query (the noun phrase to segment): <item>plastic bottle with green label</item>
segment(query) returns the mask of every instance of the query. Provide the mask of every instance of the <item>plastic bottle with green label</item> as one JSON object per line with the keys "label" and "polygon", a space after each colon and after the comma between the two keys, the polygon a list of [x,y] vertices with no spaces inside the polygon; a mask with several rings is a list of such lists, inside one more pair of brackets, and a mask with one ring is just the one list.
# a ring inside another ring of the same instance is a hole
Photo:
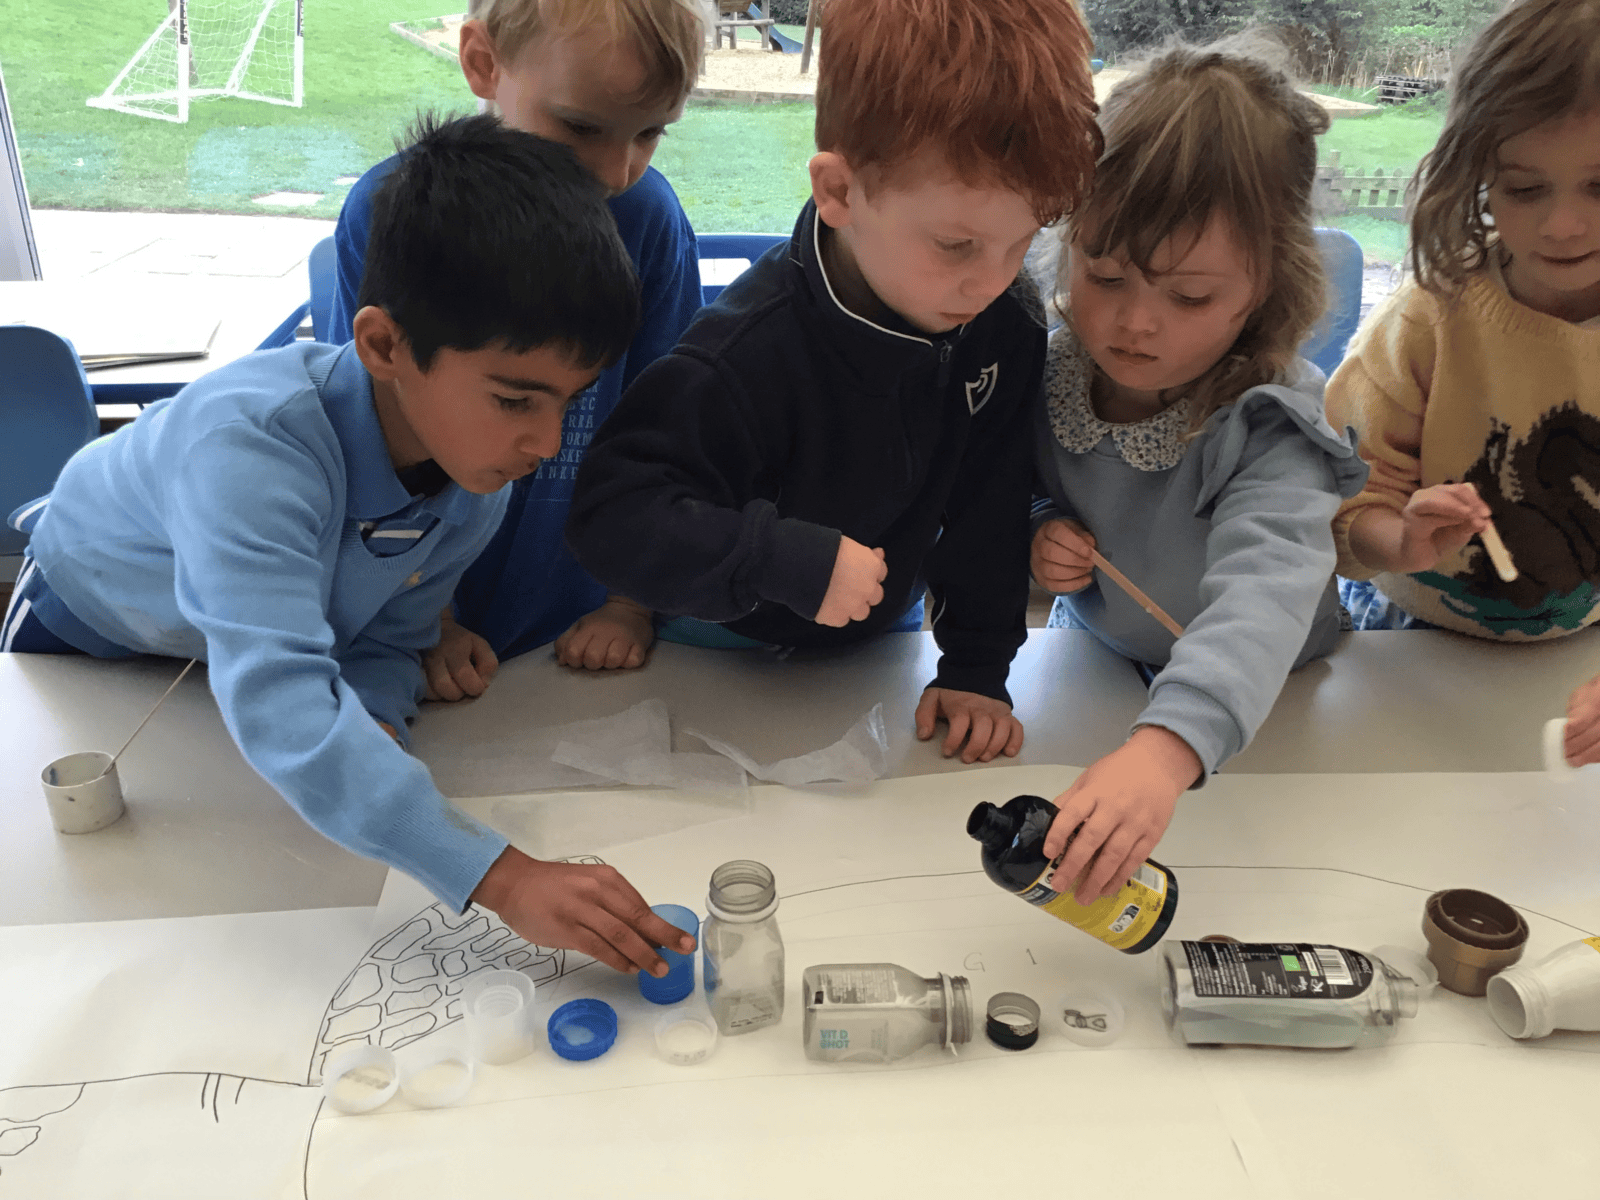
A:
{"label": "plastic bottle with green label", "polygon": [[1162,991],[1164,1015],[1175,1038],[1187,1045],[1257,1045],[1327,1049],[1384,1045],[1394,1036],[1401,1019],[1417,1015],[1418,983],[1378,957],[1328,945],[1300,943],[1242,943],[1179,941],[1163,948]]}
{"label": "plastic bottle with green label", "polygon": [[1178,883],[1169,868],[1148,859],[1118,893],[1081,906],[1069,892],[1056,892],[1047,882],[1059,861],[1044,856],[1045,837],[1059,810],[1049,801],[1037,796],[1021,795],[1000,806],[985,802],[978,805],[967,820],[967,833],[983,844],[981,859],[985,872],[996,884],[1115,949],[1134,955],[1150,949],[1163,937],[1177,909]]}

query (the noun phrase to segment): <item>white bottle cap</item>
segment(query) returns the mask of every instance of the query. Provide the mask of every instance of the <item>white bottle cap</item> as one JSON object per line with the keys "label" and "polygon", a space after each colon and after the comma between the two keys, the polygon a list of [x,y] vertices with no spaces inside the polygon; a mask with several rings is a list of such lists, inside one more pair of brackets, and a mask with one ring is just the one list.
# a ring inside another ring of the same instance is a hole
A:
{"label": "white bottle cap", "polygon": [[365,1044],[349,1049],[332,1057],[323,1070],[323,1092],[330,1106],[340,1112],[353,1115],[369,1112],[381,1106],[396,1094],[399,1082],[399,1067],[394,1053],[386,1048]]}
{"label": "white bottle cap", "polygon": [[1116,994],[1102,985],[1086,982],[1069,986],[1058,996],[1053,1009],[1052,1023],[1071,1040],[1085,1046],[1100,1047],[1111,1045],[1120,1035],[1125,1021],[1124,1006]]}
{"label": "white bottle cap", "polygon": [[658,1054],[664,1061],[681,1066],[693,1065],[708,1059],[718,1047],[720,1036],[715,1020],[707,1013],[688,1008],[670,1010],[662,1014],[655,1027],[655,1044]]}
{"label": "white bottle cap", "polygon": [[437,1108],[451,1106],[461,1101],[471,1089],[475,1080],[475,1065],[470,1054],[453,1046],[442,1045],[425,1051],[418,1056],[408,1060],[402,1069],[399,1083],[401,1095],[414,1106],[425,1108]]}

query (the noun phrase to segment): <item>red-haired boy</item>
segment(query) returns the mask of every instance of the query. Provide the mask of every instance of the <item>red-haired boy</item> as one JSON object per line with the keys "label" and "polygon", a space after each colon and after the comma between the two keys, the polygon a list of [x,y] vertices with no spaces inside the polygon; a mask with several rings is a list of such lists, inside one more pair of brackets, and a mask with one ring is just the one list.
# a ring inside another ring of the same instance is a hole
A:
{"label": "red-haired boy", "polygon": [[1046,342],[1037,295],[1017,274],[1033,235],[1086,196],[1100,144],[1088,61],[1089,37],[1074,0],[828,0],[819,77],[812,193],[789,241],[761,258],[696,318],[675,351],[645,369],[592,443],[578,477],[567,534],[581,564],[609,588],[692,627],[720,626],[706,644],[838,647],[895,627],[929,588],[941,661],[916,713],[918,737],[929,738],[941,716],[950,724],[943,751],[970,762],[1018,752],[1023,736],[1004,683],[1023,637],[1028,583],[1031,407],[1038,396]]}

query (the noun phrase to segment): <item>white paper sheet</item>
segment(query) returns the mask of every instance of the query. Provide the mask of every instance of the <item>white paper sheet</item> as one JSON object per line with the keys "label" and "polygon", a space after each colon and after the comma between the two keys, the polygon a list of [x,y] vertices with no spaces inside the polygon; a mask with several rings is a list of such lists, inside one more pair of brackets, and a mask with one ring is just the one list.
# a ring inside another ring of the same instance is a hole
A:
{"label": "white paper sheet", "polygon": [[372,908],[85,924],[0,928],[0,1188],[4,1200],[117,1200],[123,1198],[266,1200],[303,1195],[306,1153],[322,1093],[308,1084],[308,1066],[329,999],[369,942]]}
{"label": "white paper sheet", "polygon": [[[757,857],[775,870],[791,982],[808,963],[885,961],[969,977],[978,1010],[992,992],[1017,989],[1046,1004],[1063,981],[1088,976],[1117,989],[1128,1004],[1127,1029],[1109,1049],[1080,1048],[1049,1028],[1033,1051],[1009,1054],[978,1039],[954,1056],[926,1050],[889,1069],[829,1067],[804,1059],[795,994],[780,1028],[724,1041],[713,1059],[690,1069],[661,1063],[650,1046],[655,1015],[628,976],[523,943],[490,918],[443,912],[410,881],[392,880],[369,932],[353,938],[349,919],[224,918],[102,926],[0,931],[1,995],[30,997],[7,1016],[0,1089],[0,1200],[123,1196],[421,1200],[528,1189],[549,1196],[814,1196],[825,1184],[876,1195],[985,1196],[1056,1187],[1076,1193],[1346,1199],[1352,1192],[1417,1200],[1590,1194],[1600,1173],[1600,1034],[1569,1034],[1518,1044],[1496,1029],[1483,1002],[1443,993],[1402,1026],[1393,1046],[1368,1052],[1192,1051],[1173,1045],[1161,1022],[1155,956],[1121,956],[999,890],[982,875],[963,824],[972,804],[1025,792],[1055,795],[1076,772],[1035,766],[881,782],[845,799],[775,787],[753,788],[750,815],[622,844],[591,844],[650,899],[699,904],[711,868],[731,857]],[[1181,905],[1171,935],[1420,946],[1421,903],[1437,887],[1478,886],[1520,907],[1531,926],[1530,958],[1600,929],[1600,805],[1535,775],[1221,776],[1184,801],[1157,855],[1178,873]],[[311,1071],[320,1050],[369,1038],[413,1054],[462,1031],[449,1012],[456,981],[491,964],[541,975],[540,1010],[582,994],[606,999],[622,1019],[617,1047],[593,1063],[563,1063],[542,1046],[520,1063],[485,1069],[462,1108],[422,1111],[397,1098],[370,1116],[318,1115],[288,1067]],[[233,1002],[194,1005],[201,993]]]}

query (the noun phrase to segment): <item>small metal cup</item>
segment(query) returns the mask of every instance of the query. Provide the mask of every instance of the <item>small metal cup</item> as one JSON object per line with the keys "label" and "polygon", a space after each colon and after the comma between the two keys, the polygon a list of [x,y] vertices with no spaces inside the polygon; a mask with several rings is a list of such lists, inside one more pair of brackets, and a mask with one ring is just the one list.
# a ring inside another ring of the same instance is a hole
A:
{"label": "small metal cup", "polygon": [[62,833],[74,834],[95,832],[116,822],[125,812],[123,793],[112,756],[103,752],[84,752],[66,756],[53,761],[42,771],[41,780],[54,825]]}

